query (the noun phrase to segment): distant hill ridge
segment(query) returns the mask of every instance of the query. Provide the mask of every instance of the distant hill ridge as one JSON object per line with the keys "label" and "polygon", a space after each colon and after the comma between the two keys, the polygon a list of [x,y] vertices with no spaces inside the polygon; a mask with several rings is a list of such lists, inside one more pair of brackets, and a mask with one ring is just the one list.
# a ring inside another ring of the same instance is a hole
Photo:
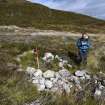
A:
{"label": "distant hill ridge", "polygon": [[0,3],[19,3],[28,2],[26,0],[0,0]]}
{"label": "distant hill ridge", "polygon": [[0,25],[15,25],[23,27],[33,27],[41,29],[52,29],[57,30],[74,31],[80,31],[85,30],[89,32],[104,32],[105,28],[105,21],[97,19],[87,16],[79,14],[78,14],[71,12],[66,12],[62,11],[54,10],[42,5],[29,2],[25,0],[0,0]]}

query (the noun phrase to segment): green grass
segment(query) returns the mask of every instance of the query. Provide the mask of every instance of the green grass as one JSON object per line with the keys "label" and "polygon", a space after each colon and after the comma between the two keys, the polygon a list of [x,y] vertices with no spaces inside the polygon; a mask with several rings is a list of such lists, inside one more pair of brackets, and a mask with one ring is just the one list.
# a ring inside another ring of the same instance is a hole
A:
{"label": "green grass", "polygon": [[[87,94],[86,93],[86,97],[84,97],[84,101],[81,102],[83,103],[76,102],[75,98],[75,94],[73,92],[69,95],[65,95],[59,96],[61,95],[55,96],[57,95],[44,92],[46,93],[41,93],[37,92],[36,87],[27,81],[26,76],[24,73],[24,71],[22,72],[17,72],[13,69],[8,68],[7,63],[12,63],[18,65],[19,65],[19,63],[15,61],[16,56],[26,51],[29,51],[36,47],[36,44],[38,47],[40,52],[40,56],[42,57],[46,51],[52,52],[53,54],[57,54],[61,56],[63,55],[67,55],[68,50],[69,51],[74,54],[76,53],[75,42],[75,38],[67,37],[66,44],[64,38],[60,37],[38,37],[37,40],[37,44],[36,41],[31,43],[0,43],[0,105],[20,105],[22,104],[31,102],[37,98],[41,97],[42,96],[45,98],[47,98],[46,105],[65,105],[66,102],[66,105],[100,105],[100,104],[90,97],[88,90],[86,90]],[[104,54],[101,53],[97,56],[96,57],[94,53],[100,49],[102,48],[99,46],[91,50],[89,57],[89,64],[87,67],[87,69],[92,70],[90,71],[95,73],[95,74],[101,70],[104,72],[104,64],[105,58]],[[27,55],[21,58],[22,60],[20,63],[22,64],[25,69],[26,67],[27,66],[35,66],[34,63],[33,53],[27,53]],[[78,69],[78,66],[76,66],[75,61],[74,63],[72,58],[70,61],[74,66],[72,69],[69,69],[71,73]],[[57,71],[58,69],[57,63],[56,59],[53,63],[52,61],[52,65],[51,69]],[[99,66],[98,70],[95,66],[94,67],[96,58],[99,59],[98,62]],[[46,67],[44,65],[42,60],[40,59],[40,65],[45,71],[46,69]]]}
{"label": "green grass", "polygon": [[24,70],[25,69],[29,66],[34,67],[36,67],[35,62],[35,57],[33,53],[27,52],[28,53],[24,56],[20,58],[22,60],[19,62],[22,66]]}
{"label": "green grass", "polygon": [[23,27],[34,27],[40,29],[49,29],[70,31],[79,32],[86,30],[88,32],[104,32],[105,26],[105,21],[89,17],[89,16],[82,15],[70,12],[57,11],[57,10],[50,9],[42,5],[37,4],[28,2],[19,2],[22,0],[19,0],[17,3],[17,0],[8,1],[10,2],[5,3],[1,3],[0,6],[0,25],[15,25]]}
{"label": "green grass", "polygon": [[38,96],[39,92],[38,94],[36,87],[34,86],[26,80],[26,76],[24,72],[17,72],[16,69],[10,68],[8,68],[7,63],[10,63],[15,64],[16,62],[14,60],[13,56],[9,53],[4,52],[0,52],[0,105],[20,105],[25,103],[28,102],[35,100]]}
{"label": "green grass", "polygon": [[19,80],[18,77],[17,75],[18,75],[19,75],[20,74],[14,75],[16,77],[12,77],[7,79],[5,84],[1,84],[0,87],[0,105],[19,105],[23,103],[24,105],[24,103],[33,101],[37,98],[39,93],[37,91],[36,87],[31,84],[28,82],[24,80],[22,80],[22,76]]}

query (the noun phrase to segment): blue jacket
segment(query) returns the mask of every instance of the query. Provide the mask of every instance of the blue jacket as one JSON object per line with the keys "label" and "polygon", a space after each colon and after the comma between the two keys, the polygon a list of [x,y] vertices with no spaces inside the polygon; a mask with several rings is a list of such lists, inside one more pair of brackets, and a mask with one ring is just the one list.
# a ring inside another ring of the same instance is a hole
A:
{"label": "blue jacket", "polygon": [[81,38],[77,40],[77,46],[81,53],[82,52],[88,52],[88,50],[90,47],[91,46],[90,43],[89,39],[87,40],[86,40],[82,38]]}

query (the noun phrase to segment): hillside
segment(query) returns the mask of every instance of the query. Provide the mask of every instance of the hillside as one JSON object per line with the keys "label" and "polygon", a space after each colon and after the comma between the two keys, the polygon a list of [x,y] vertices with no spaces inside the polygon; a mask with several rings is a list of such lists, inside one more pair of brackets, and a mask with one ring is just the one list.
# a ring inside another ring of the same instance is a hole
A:
{"label": "hillside", "polygon": [[[70,12],[66,12],[54,10],[42,5],[38,4],[34,4],[29,2],[25,0],[0,0],[0,105],[105,105],[105,21],[93,18],[83,15],[77,14]],[[78,52],[79,51],[76,45],[76,43],[81,34],[80,32],[85,30],[93,33],[88,33],[90,40],[91,46],[87,58],[87,64],[84,64]]]}
{"label": "hillside", "polygon": [[15,25],[23,27],[32,27],[44,29],[53,29],[57,30],[74,31],[81,31],[85,29],[86,31],[91,32],[104,32],[105,28],[105,21],[100,20],[83,15],[70,12],[66,12],[54,10],[39,4],[30,3],[30,2],[23,0],[0,0],[0,25]]}

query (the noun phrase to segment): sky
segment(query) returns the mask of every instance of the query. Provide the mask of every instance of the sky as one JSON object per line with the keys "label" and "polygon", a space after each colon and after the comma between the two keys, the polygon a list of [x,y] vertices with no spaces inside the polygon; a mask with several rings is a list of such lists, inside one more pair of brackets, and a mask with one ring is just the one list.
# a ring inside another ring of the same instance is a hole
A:
{"label": "sky", "polygon": [[105,20],[105,0],[29,0],[27,1],[31,1],[35,3],[39,3],[54,9],[69,11],[75,12],[91,16],[98,18],[103,19]]}

